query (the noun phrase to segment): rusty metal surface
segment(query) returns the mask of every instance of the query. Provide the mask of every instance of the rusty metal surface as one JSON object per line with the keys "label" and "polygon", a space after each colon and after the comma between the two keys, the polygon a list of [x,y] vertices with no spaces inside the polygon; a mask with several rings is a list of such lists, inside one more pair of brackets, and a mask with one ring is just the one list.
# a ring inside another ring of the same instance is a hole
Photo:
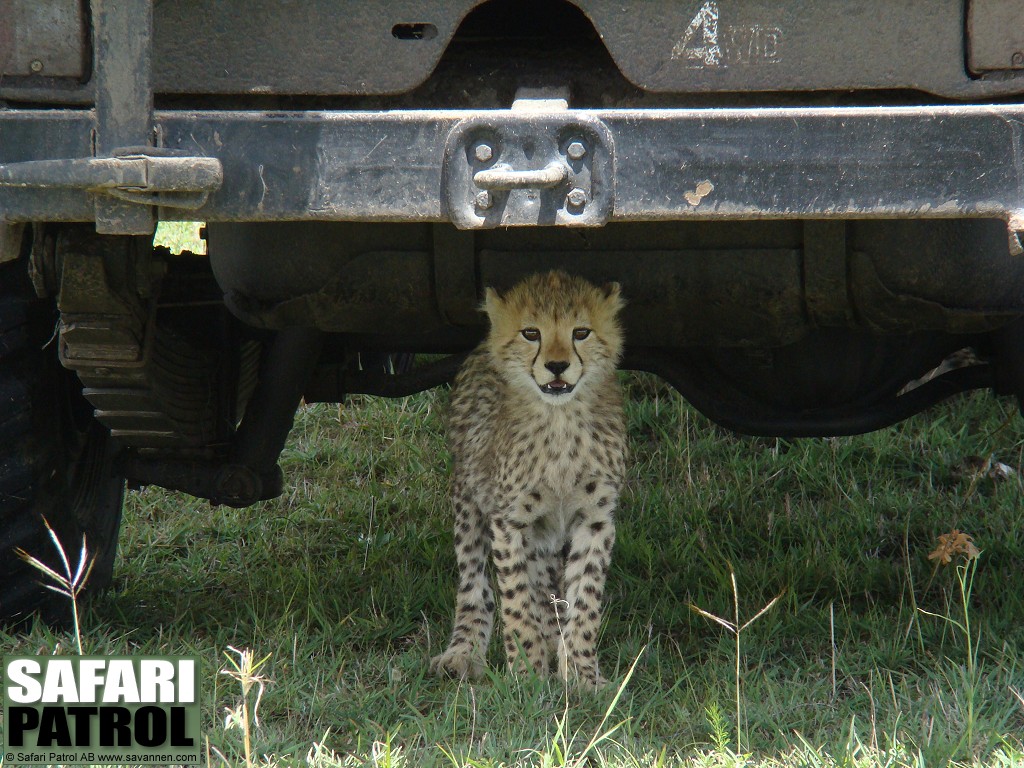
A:
{"label": "rusty metal surface", "polygon": [[[616,0],[576,0],[564,3],[517,0],[427,0],[313,0],[299,4],[254,0],[159,0],[154,7],[153,83],[156,94],[196,96],[348,96],[423,95],[426,108],[467,100],[478,107],[526,82],[558,82],[586,92],[583,81],[607,59],[614,75],[647,92],[679,95],[834,92],[890,90],[913,91],[962,100],[1024,92],[1024,48],[1021,44],[1021,0],[974,0],[965,8],[962,0],[915,0],[895,4],[886,0],[646,0],[627,4]],[[77,0],[8,0],[0,8],[0,98],[57,103],[88,103],[97,83],[74,86],[90,76],[87,3]],[[472,71],[468,90],[459,76]],[[565,52],[561,57],[546,54],[556,46]],[[136,22],[123,27],[137,37]],[[515,31],[501,21],[513,19]]]}
{"label": "rusty metal surface", "polygon": [[602,122],[558,109],[537,114],[514,109],[501,116],[483,115],[460,122],[449,134],[445,154],[445,206],[448,217],[462,229],[536,225],[601,226],[607,223],[613,209],[614,155],[610,133]]}
{"label": "rusty metal surface", "polygon": [[308,323],[334,333],[395,336],[416,349],[443,348],[450,328],[483,330],[486,321],[477,309],[486,286],[507,289],[528,275],[557,266],[599,284],[616,280],[630,300],[622,315],[633,343],[668,347],[694,345],[765,347],[794,343],[816,327],[856,327],[884,335],[925,330],[953,334],[986,333],[1024,312],[1024,261],[1007,253],[1004,225],[995,219],[949,220],[678,222],[615,224],[592,230],[528,227],[457,231],[449,225],[273,222],[257,224],[209,224],[210,266],[233,311],[249,325],[276,329]]}
{"label": "rusty metal surface", "polygon": [[[579,116],[606,125],[615,144],[615,203],[609,220],[752,218],[936,217],[983,216],[1003,218],[1024,207],[1024,168],[1013,160],[1024,156],[1024,106],[997,107],[738,110],[595,110]],[[221,113],[159,117],[168,146],[216,156],[224,163],[225,184],[200,213],[208,220],[310,219],[315,220],[444,221],[442,158],[450,129],[473,113],[446,112],[304,114],[288,117]]]}
{"label": "rusty metal surface", "polygon": [[[193,318],[203,324],[203,336],[218,343],[199,344],[172,322],[171,315],[156,304],[156,285],[165,271],[146,238],[98,236],[90,226],[70,226],[57,230],[53,261],[59,287],[57,301],[61,316],[56,343],[62,365],[76,373],[84,385],[83,394],[93,408],[95,416],[121,443],[158,448],[208,445],[224,439],[238,419],[232,396],[256,352],[251,342],[223,333],[216,319],[197,306],[192,308]],[[239,381],[226,382],[230,372],[235,371]],[[177,262],[176,278],[185,264]],[[174,279],[169,287],[172,296],[176,288]]]}
{"label": "rusty metal surface", "polygon": [[4,224],[0,223],[0,264],[17,259],[22,255],[23,249],[22,247],[25,224]]}
{"label": "rusty metal surface", "polygon": [[[1024,207],[1024,105],[1018,105],[897,108],[832,108],[728,110],[568,110],[566,117],[599,122],[608,128],[615,147],[615,199],[609,222],[674,219],[907,217],[912,218],[988,217],[1009,220]],[[223,184],[196,213],[163,210],[162,217],[218,221],[317,220],[388,221],[445,221],[443,165],[449,133],[463,119],[508,119],[505,111],[400,111],[267,114],[250,112],[157,112],[155,120],[167,148],[219,159],[223,168]],[[87,154],[94,117],[86,112],[0,110],[0,163]],[[71,190],[0,188],[0,219],[90,221],[94,215],[88,193]]]}
{"label": "rusty metal surface", "polygon": [[88,71],[88,58],[89,50],[86,17],[82,0],[5,0],[0,6],[0,83],[16,77],[21,85],[39,85],[53,78],[84,78]]}
{"label": "rusty metal surface", "polygon": [[[647,91],[681,93],[871,89],[912,89],[955,98],[1024,91],[1024,79],[975,79],[964,70],[964,12],[962,0],[915,0],[893,4],[890,0],[647,0],[627,4],[617,0],[577,0],[572,4],[586,15],[626,79]],[[227,0],[216,3],[161,1],[156,6],[154,85],[162,93],[277,94],[398,94],[416,87],[430,76],[463,19],[481,0],[414,2],[410,0],[314,0],[298,8],[292,4]],[[480,52],[492,65],[491,76],[479,86],[486,90],[502,79],[505,29],[473,29],[473,40],[486,35],[493,49]],[[563,18],[551,4],[538,3],[525,10],[520,26],[558,24]],[[998,16],[1011,19],[999,35],[1019,34],[1019,1],[987,0]]]}
{"label": "rusty metal surface", "polygon": [[[589,16],[625,77],[643,89],[662,92],[764,91],[908,88],[958,98],[990,92],[1022,92],[1024,78],[991,82],[971,78],[964,68],[964,13],[962,0],[856,0],[688,0],[648,0],[638,3],[623,3],[618,0],[578,0],[576,4]],[[1000,14],[1007,13],[1019,35],[1021,3],[1016,0],[986,0]]]}
{"label": "rusty metal surface", "polygon": [[[126,200],[149,204],[160,204],[170,207],[195,208],[207,199],[205,195],[222,184],[222,168],[215,158],[174,155],[148,148],[139,148],[110,157],[40,160],[0,165],[0,186],[23,188],[79,188],[94,192],[104,192]],[[195,196],[180,201],[156,197],[162,194]]]}
{"label": "rusty metal surface", "polygon": [[[162,93],[350,94],[395,93],[413,88],[429,76],[464,14],[480,0],[393,0],[369,2],[362,0],[313,0],[301,4],[239,0],[222,0],[218,3],[159,0],[155,10],[155,87]],[[433,34],[403,34],[415,24],[430,24]]]}
{"label": "rusty metal surface", "polygon": [[[153,144],[152,125],[151,43],[152,35],[152,0],[92,0],[92,7],[96,53],[96,128],[94,134],[94,152],[97,157],[111,156],[124,147],[147,147]],[[155,226],[155,211],[150,206],[136,205],[98,194],[95,199],[95,218],[98,232],[110,234],[152,234]]]}

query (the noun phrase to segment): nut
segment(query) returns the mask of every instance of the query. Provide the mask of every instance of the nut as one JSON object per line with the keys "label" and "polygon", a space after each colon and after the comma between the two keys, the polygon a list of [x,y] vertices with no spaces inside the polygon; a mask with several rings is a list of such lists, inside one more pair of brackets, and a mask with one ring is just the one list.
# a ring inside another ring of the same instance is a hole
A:
{"label": "nut", "polygon": [[475,148],[474,154],[477,160],[481,162],[488,162],[493,156],[493,149],[488,143],[480,143]]}
{"label": "nut", "polygon": [[587,201],[587,194],[583,189],[575,188],[569,192],[567,196],[567,202],[569,206],[576,208],[583,207]]}
{"label": "nut", "polygon": [[573,160],[581,160],[586,154],[586,146],[580,141],[576,140],[571,142],[567,147],[566,151],[569,158]]}
{"label": "nut", "polygon": [[36,59],[31,61],[29,66],[31,71],[34,73],[40,73],[43,69],[43,64],[41,60]]}
{"label": "nut", "polygon": [[1017,51],[1012,54],[1011,59],[1011,67],[1016,69],[1020,68],[1024,68],[1024,51]]}
{"label": "nut", "polygon": [[476,207],[481,210],[487,210],[491,208],[493,204],[492,197],[488,191],[484,190],[476,194],[474,201]]}

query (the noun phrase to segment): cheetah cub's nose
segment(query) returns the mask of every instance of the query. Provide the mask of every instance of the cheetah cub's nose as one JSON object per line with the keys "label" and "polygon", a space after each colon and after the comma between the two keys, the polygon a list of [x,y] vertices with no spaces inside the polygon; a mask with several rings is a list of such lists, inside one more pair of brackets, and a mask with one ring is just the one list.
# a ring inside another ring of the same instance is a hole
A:
{"label": "cheetah cub's nose", "polygon": [[549,370],[554,376],[559,376],[569,368],[570,363],[566,361],[550,361],[545,363],[545,368]]}

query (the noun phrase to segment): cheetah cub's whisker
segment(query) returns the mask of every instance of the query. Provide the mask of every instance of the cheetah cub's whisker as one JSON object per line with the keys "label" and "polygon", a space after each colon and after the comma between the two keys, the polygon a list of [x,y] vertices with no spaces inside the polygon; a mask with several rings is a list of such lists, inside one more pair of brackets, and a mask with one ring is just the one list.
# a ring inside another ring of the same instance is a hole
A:
{"label": "cheetah cub's whisker", "polygon": [[562,677],[588,687],[602,686],[596,651],[604,586],[614,540],[614,511],[623,481],[626,449],[622,396],[615,373],[623,342],[618,316],[623,304],[618,283],[600,287],[560,271],[530,276],[502,295],[488,287],[483,307],[491,321],[488,338],[469,356],[456,378],[448,429],[453,461],[452,494],[459,579],[454,626],[448,649],[431,661],[432,672],[461,678],[482,676],[496,603],[485,569],[489,553],[493,557],[504,630],[504,644],[510,670],[549,673],[553,656]]}

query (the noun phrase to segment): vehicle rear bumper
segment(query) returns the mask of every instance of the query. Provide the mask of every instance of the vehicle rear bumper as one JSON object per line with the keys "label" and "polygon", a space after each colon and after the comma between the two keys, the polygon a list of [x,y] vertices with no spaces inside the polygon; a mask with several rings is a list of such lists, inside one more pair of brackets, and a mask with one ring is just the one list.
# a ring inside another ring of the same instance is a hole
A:
{"label": "vehicle rear bumper", "polygon": [[[647,110],[465,111],[323,112],[157,111],[152,118],[160,145],[185,157],[218,159],[223,169],[222,181],[193,210],[182,208],[158,191],[138,193],[136,204],[172,202],[160,210],[159,218],[217,221],[320,220],[419,222],[452,221],[463,228],[532,224],[602,225],[609,222],[684,219],[818,218],[932,218],[987,217],[1014,221],[1024,209],[1024,104],[923,107]],[[94,110],[7,110],[0,111],[0,219],[8,221],[93,221],[97,191],[83,182],[18,185],[18,162],[92,157]],[[567,163],[568,177],[554,188],[504,190],[486,212],[474,206],[477,168],[472,145],[491,140],[498,154],[487,165],[501,166],[503,145],[519,161],[514,170],[537,170],[552,160]],[[577,134],[594,144],[580,165],[564,156],[565,142]],[[584,210],[569,211],[564,196],[579,182],[588,188]]]}

